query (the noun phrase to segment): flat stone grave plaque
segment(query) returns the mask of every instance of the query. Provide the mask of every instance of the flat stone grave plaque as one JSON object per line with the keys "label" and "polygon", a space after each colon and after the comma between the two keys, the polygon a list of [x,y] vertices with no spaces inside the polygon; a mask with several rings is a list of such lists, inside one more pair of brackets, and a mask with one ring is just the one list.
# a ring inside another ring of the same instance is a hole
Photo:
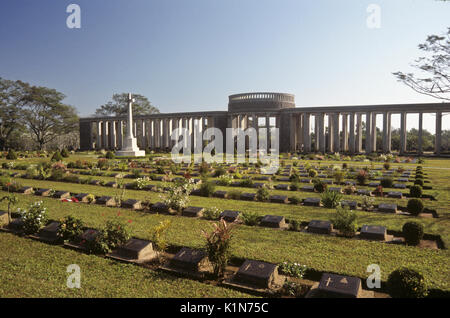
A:
{"label": "flat stone grave plaque", "polygon": [[397,183],[393,185],[393,188],[400,189],[406,189],[406,184],[401,184]]}
{"label": "flat stone grave plaque", "polygon": [[403,194],[400,192],[391,191],[387,193],[387,196],[391,198],[395,198],[399,199],[403,198]]}
{"label": "flat stone grave plaque", "polygon": [[17,191],[20,193],[25,194],[29,194],[33,193],[33,188],[28,186],[25,186],[21,188]]}
{"label": "flat stone grave plaque", "polygon": [[282,173],[279,175],[286,177],[290,176],[290,173]]}
{"label": "flat stone grave plaque", "polygon": [[312,198],[305,198],[303,201],[303,205],[308,206],[320,206],[321,202],[321,199],[319,198],[315,198],[316,197]]}
{"label": "flat stone grave plaque", "polygon": [[321,279],[319,284],[318,289],[320,296],[324,297],[337,298],[356,298],[360,295],[361,289],[361,279],[356,277],[344,276],[326,273],[324,273]]}
{"label": "flat stone grave plaque", "polygon": [[196,172],[192,173],[191,174],[192,177],[196,177],[200,176],[200,174]]}
{"label": "flat stone grave plaque", "polygon": [[374,177],[373,180],[378,180],[378,181],[382,179],[382,177]]}
{"label": "flat stone grave plaque", "polygon": [[24,223],[22,219],[20,218],[16,218],[12,219],[8,226],[10,229],[18,231],[22,230],[23,225]]}
{"label": "flat stone grave plaque", "polygon": [[288,203],[288,198],[287,196],[279,195],[273,195],[269,197],[270,201],[270,202],[277,203]]}
{"label": "flat stone grave plaque", "polygon": [[307,231],[311,233],[322,234],[330,234],[333,229],[333,225],[330,221],[318,220],[313,220],[309,222],[307,229]]}
{"label": "flat stone grave plaque", "polygon": [[110,187],[117,188],[118,186],[117,182],[112,181],[107,183],[106,182],[105,186]]}
{"label": "flat stone grave plaque", "polygon": [[81,194],[77,194],[74,196],[78,201],[86,203],[87,201],[88,203],[88,199],[87,198],[89,194],[85,193],[79,193]]}
{"label": "flat stone grave plaque", "polygon": [[208,262],[206,253],[204,251],[200,250],[184,247],[171,259],[170,264],[171,266],[180,269],[194,272],[198,272],[205,268]]}
{"label": "flat stone grave plaque", "polygon": [[328,187],[329,191],[335,192],[342,193],[342,189],[339,187],[329,187],[329,189]]}
{"label": "flat stone grave plaque", "polygon": [[302,191],[313,192],[314,192],[314,186],[303,186],[301,189]]}
{"label": "flat stone grave plaque", "polygon": [[271,180],[271,178],[267,176],[261,176],[253,178],[256,180],[269,181]]}
{"label": "flat stone grave plaque", "polygon": [[382,240],[382,241],[386,240],[387,231],[386,228],[387,227],[375,225],[363,225],[360,232],[360,237],[365,239],[372,240]]}
{"label": "flat stone grave plaque", "polygon": [[407,178],[398,178],[397,181],[400,182],[409,182],[409,179]]}
{"label": "flat stone grave plaque", "polygon": [[265,186],[265,184],[263,183],[253,183],[253,187],[256,188],[261,188]]}
{"label": "flat stone grave plaque", "polygon": [[254,193],[243,193],[240,195],[240,199],[243,200],[250,201],[254,201],[256,197],[256,194]]}
{"label": "flat stone grave plaque", "polygon": [[155,189],[155,185],[149,184],[150,185],[146,185],[142,188],[144,189],[142,190],[151,191]]}
{"label": "flat stone grave plaque", "polygon": [[220,214],[220,218],[224,219],[227,222],[232,222],[236,221],[239,217],[240,212],[239,211],[225,210]]}
{"label": "flat stone grave plaque", "polygon": [[352,181],[347,181],[346,180],[345,185],[354,186],[356,185],[356,182]]}
{"label": "flat stone grave plaque", "polygon": [[182,216],[193,217],[201,217],[203,214],[204,209],[203,207],[187,206],[182,212]]}
{"label": "flat stone grave plaque", "polygon": [[39,237],[45,240],[54,241],[56,241],[58,238],[57,233],[60,227],[61,223],[59,222],[53,221],[55,222],[52,222],[43,228],[39,231]]}
{"label": "flat stone grave plaque", "polygon": [[84,231],[80,237],[80,242],[79,246],[83,248],[85,247],[85,243],[93,241],[100,233],[98,230],[92,229],[88,229]]}
{"label": "flat stone grave plaque", "polygon": [[9,223],[8,213],[4,211],[0,211],[0,227]]}
{"label": "flat stone grave plaque", "polygon": [[370,182],[368,185],[371,187],[376,187],[380,185],[380,183],[378,182]]}
{"label": "flat stone grave plaque", "polygon": [[286,223],[285,224],[285,219],[283,216],[269,215],[265,215],[262,219],[260,223],[261,226],[273,228],[281,228],[285,227]]}
{"label": "flat stone grave plaque", "polygon": [[223,198],[227,198],[227,192],[225,191],[217,190],[219,191],[215,191],[213,195],[214,197]]}
{"label": "flat stone grave plaque", "polygon": [[290,180],[290,178],[286,177],[281,177],[277,178],[278,181],[285,182],[289,182]]}
{"label": "flat stone grave plaque", "polygon": [[299,173],[299,177],[309,177],[309,174],[307,173]]}
{"label": "flat stone grave plaque", "polygon": [[274,189],[281,190],[289,190],[289,185],[287,184],[278,184],[274,186],[276,188]]}
{"label": "flat stone grave plaque", "polygon": [[311,179],[300,179],[300,182],[303,183],[311,183]]}
{"label": "flat stone grave plaque", "polygon": [[115,206],[116,204],[115,199],[109,196],[102,196],[96,199],[96,203],[99,204],[109,206]]}
{"label": "flat stone grave plaque", "polygon": [[151,209],[153,212],[164,213],[168,212],[169,210],[168,206],[165,203],[161,202],[157,202],[151,206]]}
{"label": "flat stone grave plaque", "polygon": [[345,206],[349,207],[349,209],[353,210],[357,209],[357,203],[356,201],[346,200],[342,200],[340,203],[342,207],[346,207]]}
{"label": "flat stone grave plaque", "polygon": [[392,213],[396,213],[397,211],[397,206],[396,204],[386,203],[380,203],[378,206],[378,211],[383,212]]}
{"label": "flat stone grave plaque", "polygon": [[162,176],[157,176],[153,178],[153,180],[158,181],[163,181],[164,177]]}
{"label": "flat stone grave plaque", "polygon": [[152,259],[157,256],[155,251],[154,251],[152,242],[145,240],[137,239],[132,237],[128,242],[121,246],[116,249],[113,253],[113,255],[117,255],[119,258],[123,258],[127,260],[133,260],[137,261],[144,260],[148,260]]}
{"label": "flat stone grave plaque", "polygon": [[139,200],[132,199],[128,199],[124,201],[123,201],[121,205],[123,208],[127,208],[135,210],[139,210],[142,209],[142,202]]}
{"label": "flat stone grave plaque", "polygon": [[99,185],[100,183],[100,181],[98,180],[93,180],[89,183],[92,185]]}
{"label": "flat stone grave plaque", "polygon": [[232,181],[230,185],[234,187],[240,187],[241,183],[241,181]]}
{"label": "flat stone grave plaque", "polygon": [[366,189],[358,189],[357,192],[358,195],[364,195],[371,196],[371,191]]}
{"label": "flat stone grave plaque", "polygon": [[326,178],[329,177],[325,174],[318,174],[318,177],[321,178]]}
{"label": "flat stone grave plaque", "polygon": [[53,196],[55,198],[63,199],[70,198],[70,192],[64,191],[56,191]]}
{"label": "flat stone grave plaque", "polygon": [[233,282],[241,283],[243,284],[265,289],[272,287],[274,283],[278,280],[278,269],[277,265],[269,263],[253,260],[246,260],[243,264],[239,269],[233,278]]}
{"label": "flat stone grave plaque", "polygon": [[35,191],[35,195],[44,196],[49,196],[52,190],[50,189],[39,189]]}
{"label": "flat stone grave plaque", "polygon": [[322,182],[326,184],[333,184],[333,180],[323,180]]}
{"label": "flat stone grave plaque", "polygon": [[201,189],[196,189],[192,191],[191,190],[191,195],[195,195],[200,196],[202,195]]}

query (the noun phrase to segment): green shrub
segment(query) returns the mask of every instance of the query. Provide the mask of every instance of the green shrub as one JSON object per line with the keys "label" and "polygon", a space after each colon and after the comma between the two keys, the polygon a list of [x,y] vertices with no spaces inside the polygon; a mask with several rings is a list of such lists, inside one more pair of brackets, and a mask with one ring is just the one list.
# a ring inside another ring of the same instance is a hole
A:
{"label": "green shrub", "polygon": [[215,191],[216,187],[216,185],[214,182],[205,180],[205,181],[202,182],[199,189],[200,191],[201,196],[207,197],[211,197]]}
{"label": "green shrub", "polygon": [[211,233],[203,232],[206,239],[206,249],[209,260],[213,266],[213,270],[214,276],[218,278],[223,277],[227,265],[231,256],[231,240],[233,236],[232,233],[233,225],[226,222],[222,219],[214,228]]}
{"label": "green shrub", "polygon": [[357,181],[359,185],[365,185],[365,184],[368,179],[368,174],[366,170],[360,170],[357,175],[356,178]]}
{"label": "green shrub", "polygon": [[253,187],[253,181],[250,179],[245,179],[241,181],[240,184],[241,187]]}
{"label": "green shrub", "polygon": [[338,206],[336,210],[336,213],[332,219],[333,227],[338,230],[346,237],[353,237],[357,230],[357,222],[356,224],[357,215],[355,211],[349,210],[347,206],[345,208]]}
{"label": "green shrub", "polygon": [[417,186],[423,187],[424,185],[424,180],[422,179],[417,179],[414,181],[414,185],[419,185]]}
{"label": "green shrub", "polygon": [[298,278],[303,278],[307,270],[307,266],[306,265],[302,265],[298,263],[285,261],[285,262],[278,264],[278,268],[280,273],[287,276]]}
{"label": "green shrub", "polygon": [[410,196],[413,197],[418,198],[422,197],[423,191],[422,186],[418,185],[414,185],[410,187]]}
{"label": "green shrub", "polygon": [[86,197],[87,203],[89,204],[93,203],[95,199],[95,195],[92,194],[88,194]]}
{"label": "green shrub", "polygon": [[390,163],[386,162],[383,164],[383,166],[385,170],[389,170],[390,168]]}
{"label": "green shrub", "polygon": [[345,171],[340,170],[336,170],[333,174],[333,177],[335,181],[337,184],[341,184],[345,178],[346,174]]}
{"label": "green shrub", "polygon": [[422,274],[414,270],[404,267],[402,267],[390,273],[387,282],[387,286],[390,296],[394,298],[423,298],[427,296],[428,292],[425,280]]}
{"label": "green shrub", "polygon": [[327,190],[323,192],[321,196],[321,201],[325,208],[336,208],[339,204],[339,203],[343,196],[342,194],[334,191],[332,191]]}
{"label": "green shrub", "polygon": [[290,190],[293,191],[298,191],[300,187],[298,182],[296,181],[292,181],[290,185]]}
{"label": "green shrub", "polygon": [[214,177],[218,177],[222,175],[225,175],[227,172],[225,168],[221,167],[217,168],[216,168],[213,175]]}
{"label": "green shrub", "polygon": [[76,241],[82,234],[84,225],[81,219],[76,218],[72,216],[68,216],[61,220],[61,225],[57,233],[58,237],[65,241]]}
{"label": "green shrub", "polygon": [[65,158],[68,158],[69,157],[69,153],[67,149],[65,147],[61,152],[61,156]]}
{"label": "green shrub", "polygon": [[15,160],[17,159],[17,155],[13,149],[10,149],[7,154],[6,157],[6,159],[11,160]]}
{"label": "green shrub", "polygon": [[420,214],[423,211],[424,207],[422,200],[417,198],[412,198],[414,199],[409,199],[407,205],[407,209],[411,214],[416,216]]}
{"label": "green shrub", "polygon": [[405,242],[409,245],[415,246],[419,244],[421,239],[423,238],[424,232],[423,225],[419,223],[415,222],[408,222],[403,225],[402,230],[404,238],[405,238]]}
{"label": "green shrub", "polygon": [[316,192],[323,193],[327,188],[327,184],[318,179],[314,180],[314,189]]}
{"label": "green shrub", "polygon": [[26,234],[34,234],[38,232],[47,222],[47,209],[44,205],[42,201],[37,201],[29,206],[28,210],[18,210],[21,218],[23,222],[23,229]]}
{"label": "green shrub", "polygon": [[228,192],[228,198],[236,200],[239,200],[242,193],[242,191],[237,189],[235,189]]}
{"label": "green shrub", "polygon": [[270,194],[267,188],[263,187],[262,187],[258,189],[256,195],[256,199],[259,201],[268,201],[269,199]]}
{"label": "green shrub", "polygon": [[241,219],[244,223],[245,225],[252,226],[259,224],[260,219],[261,219],[260,215],[256,212],[243,212],[241,215]]}
{"label": "green shrub", "polygon": [[108,151],[105,156],[106,159],[113,159],[115,158],[115,154],[111,151]]}
{"label": "green shrub", "polygon": [[292,204],[297,205],[301,203],[302,201],[303,200],[296,196],[292,196],[288,198],[288,199],[291,205]]}
{"label": "green shrub", "polygon": [[384,177],[386,178],[382,178],[380,182],[381,186],[385,188],[392,188],[393,184],[393,179],[389,177]]}
{"label": "green shrub", "polygon": [[313,169],[309,169],[308,174],[309,176],[313,178],[317,176],[318,174],[318,172],[317,171]]}
{"label": "green shrub", "polygon": [[54,161],[62,161],[63,159],[63,158],[60,152],[58,151],[57,151],[52,155],[51,159],[52,163]]}
{"label": "green shrub", "polygon": [[289,225],[289,230],[294,231],[300,231],[301,229],[301,222],[300,222],[296,220],[290,220]]}
{"label": "green shrub", "polygon": [[208,207],[210,208],[206,208],[203,213],[203,217],[208,220],[218,220],[222,212],[223,211],[215,207]]}

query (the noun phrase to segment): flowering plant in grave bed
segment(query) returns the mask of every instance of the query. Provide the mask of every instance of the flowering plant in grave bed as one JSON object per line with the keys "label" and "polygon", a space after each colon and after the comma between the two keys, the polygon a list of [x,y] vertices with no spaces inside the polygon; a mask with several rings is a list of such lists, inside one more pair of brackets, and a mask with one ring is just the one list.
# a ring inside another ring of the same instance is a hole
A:
{"label": "flowering plant in grave bed", "polygon": [[192,191],[196,189],[196,185],[193,179],[189,178],[190,179],[185,179],[178,181],[173,184],[167,185],[168,191],[163,195],[161,197],[166,205],[170,208],[175,210],[180,211],[187,206],[190,200],[189,196]]}
{"label": "flowering plant in grave bed", "polygon": [[36,233],[46,224],[47,220],[47,208],[44,206],[42,201],[37,201],[29,206],[28,210],[23,210],[19,208],[17,212],[20,214],[20,217],[23,222],[23,229],[26,234],[32,234]]}
{"label": "flowering plant in grave bed", "polygon": [[306,265],[302,265],[298,263],[285,261],[285,262],[279,264],[278,266],[280,273],[289,276],[299,278],[303,278],[307,270],[307,266]]}

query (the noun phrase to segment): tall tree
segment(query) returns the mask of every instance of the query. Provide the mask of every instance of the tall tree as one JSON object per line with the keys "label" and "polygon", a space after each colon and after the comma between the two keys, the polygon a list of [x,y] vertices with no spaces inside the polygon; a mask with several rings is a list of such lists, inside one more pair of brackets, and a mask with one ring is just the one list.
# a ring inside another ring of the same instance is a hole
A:
{"label": "tall tree", "polygon": [[25,103],[24,97],[27,84],[20,81],[13,81],[0,78],[0,150],[4,150],[7,148],[11,147],[11,140],[13,135],[14,135],[24,128],[21,121],[21,112],[22,108]]}
{"label": "tall tree", "polygon": [[[96,110],[95,114],[99,116],[119,116],[127,114],[128,101],[128,93],[122,93],[120,94],[113,94],[112,100],[102,106]],[[149,100],[145,96],[137,94],[132,95],[135,100],[133,104],[133,115],[145,115],[159,113],[159,109],[152,105]]]}
{"label": "tall tree", "polygon": [[65,95],[53,89],[42,87],[32,86],[27,89],[27,93],[25,97],[26,102],[22,113],[24,122],[31,132],[32,137],[39,146],[39,149],[43,149],[46,144],[61,135],[67,134],[76,130],[78,125],[78,117],[75,108],[71,106],[63,104],[62,101],[65,97]]}
{"label": "tall tree", "polygon": [[416,75],[411,73],[396,72],[392,74],[397,77],[397,79],[417,92],[423,94],[439,99],[450,101],[450,26],[445,34],[441,36],[433,35],[428,36],[424,44],[419,44],[419,49],[426,52],[427,56],[421,57],[414,62],[416,63],[411,66],[418,69],[421,75]]}

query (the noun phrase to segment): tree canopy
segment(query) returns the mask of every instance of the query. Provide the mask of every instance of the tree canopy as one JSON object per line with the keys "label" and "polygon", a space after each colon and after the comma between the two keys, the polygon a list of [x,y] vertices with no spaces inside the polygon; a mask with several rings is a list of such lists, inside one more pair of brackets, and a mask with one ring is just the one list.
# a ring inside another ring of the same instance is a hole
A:
{"label": "tree canopy", "polygon": [[[102,106],[96,110],[95,115],[100,116],[121,116],[127,114],[128,102],[128,93],[122,93],[120,94],[113,94],[112,100]],[[159,109],[153,106],[150,102],[145,96],[138,94],[131,94],[135,100],[133,104],[133,115],[145,115],[159,113]]]}

